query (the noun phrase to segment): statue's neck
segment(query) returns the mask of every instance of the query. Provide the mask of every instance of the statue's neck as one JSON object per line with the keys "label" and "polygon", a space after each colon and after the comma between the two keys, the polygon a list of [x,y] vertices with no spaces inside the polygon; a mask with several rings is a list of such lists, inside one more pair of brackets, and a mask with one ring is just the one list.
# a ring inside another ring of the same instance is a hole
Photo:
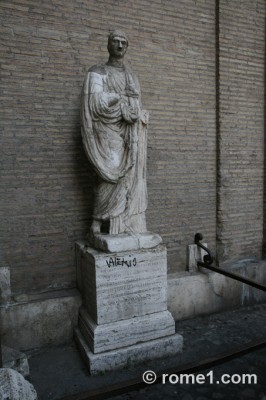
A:
{"label": "statue's neck", "polygon": [[108,65],[118,68],[123,68],[124,66],[123,58],[119,59],[115,58],[110,56],[108,60],[107,65]]}

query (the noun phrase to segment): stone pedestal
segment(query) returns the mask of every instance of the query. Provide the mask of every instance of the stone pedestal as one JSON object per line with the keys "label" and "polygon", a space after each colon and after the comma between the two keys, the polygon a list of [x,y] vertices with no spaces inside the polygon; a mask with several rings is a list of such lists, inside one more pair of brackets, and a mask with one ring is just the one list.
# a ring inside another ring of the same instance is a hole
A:
{"label": "stone pedestal", "polygon": [[117,253],[107,253],[90,248],[83,243],[77,243],[76,250],[78,285],[83,297],[83,305],[80,309],[78,328],[75,336],[82,354],[87,363],[91,374],[123,367],[131,362],[137,362],[162,357],[182,351],[183,337],[175,333],[175,323],[173,317],[167,309],[167,269],[166,250],[162,245],[149,249],[130,250]]}

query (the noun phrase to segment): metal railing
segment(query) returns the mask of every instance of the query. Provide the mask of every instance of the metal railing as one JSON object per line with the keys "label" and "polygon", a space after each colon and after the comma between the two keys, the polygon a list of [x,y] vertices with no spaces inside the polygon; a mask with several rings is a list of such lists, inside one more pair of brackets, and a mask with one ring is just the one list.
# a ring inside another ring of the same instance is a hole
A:
{"label": "metal railing", "polygon": [[219,268],[212,266],[214,259],[209,249],[205,246],[199,242],[203,239],[203,235],[200,233],[196,233],[195,238],[195,244],[196,244],[205,251],[208,253],[203,257],[203,262],[198,260],[197,264],[199,267],[203,267],[210,270],[226,276],[246,284],[260,290],[265,291],[266,291],[266,286],[255,281],[244,277],[238,274],[233,273],[227,270],[223,269],[219,267]]}

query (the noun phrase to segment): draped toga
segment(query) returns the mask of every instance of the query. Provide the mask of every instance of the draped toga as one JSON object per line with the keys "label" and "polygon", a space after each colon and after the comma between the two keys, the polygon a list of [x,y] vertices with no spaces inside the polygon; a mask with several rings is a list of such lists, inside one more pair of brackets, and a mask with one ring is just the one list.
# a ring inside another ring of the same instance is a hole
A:
{"label": "draped toga", "polygon": [[141,109],[140,94],[140,87],[137,79],[131,71],[125,67],[119,68],[105,64],[93,66],[89,71],[84,82],[82,99],[81,122],[82,139],[86,153],[97,174],[97,180],[95,191],[93,218],[100,221],[110,221],[110,234],[117,234],[125,232],[146,232],[145,211],[147,207],[146,169],[147,139],[147,127],[148,113]]}

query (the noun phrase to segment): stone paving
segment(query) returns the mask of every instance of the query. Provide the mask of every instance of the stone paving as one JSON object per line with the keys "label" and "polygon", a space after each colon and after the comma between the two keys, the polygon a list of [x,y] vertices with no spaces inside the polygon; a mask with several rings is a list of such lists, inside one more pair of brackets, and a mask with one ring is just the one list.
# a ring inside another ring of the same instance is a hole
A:
{"label": "stone paving", "polygon": [[[184,351],[180,355],[150,362],[137,366],[131,366],[125,369],[95,376],[89,375],[81,359],[74,343],[70,345],[33,352],[29,361],[31,374],[30,381],[34,384],[39,396],[39,400],[56,400],[68,395],[103,387],[103,386],[141,376],[147,369],[156,371],[165,369],[190,362],[202,360],[255,340],[266,337],[266,304],[262,304],[251,307],[245,307],[240,309],[179,322],[176,325],[177,332],[184,336]],[[200,371],[207,381],[203,384],[172,384],[168,383],[164,384],[148,385],[145,389],[114,397],[115,400],[173,399],[184,400],[234,400],[266,400],[266,348],[257,351],[212,368],[214,384],[209,383],[210,370]],[[221,380],[223,373],[232,376],[236,374],[257,374],[257,383],[246,384],[236,383],[225,384],[216,382]]]}

